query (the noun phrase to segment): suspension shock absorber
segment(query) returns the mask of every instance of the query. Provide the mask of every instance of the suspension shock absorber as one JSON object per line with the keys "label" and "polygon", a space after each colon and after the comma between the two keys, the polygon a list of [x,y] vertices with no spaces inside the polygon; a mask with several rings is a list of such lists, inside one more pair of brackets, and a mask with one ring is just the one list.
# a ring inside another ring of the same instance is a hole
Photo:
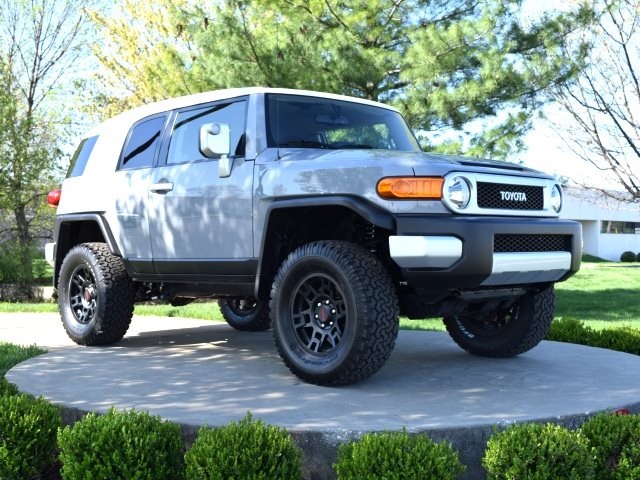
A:
{"label": "suspension shock absorber", "polygon": [[373,255],[377,255],[378,248],[377,241],[377,235],[376,226],[368,222],[366,222],[364,230],[364,245]]}

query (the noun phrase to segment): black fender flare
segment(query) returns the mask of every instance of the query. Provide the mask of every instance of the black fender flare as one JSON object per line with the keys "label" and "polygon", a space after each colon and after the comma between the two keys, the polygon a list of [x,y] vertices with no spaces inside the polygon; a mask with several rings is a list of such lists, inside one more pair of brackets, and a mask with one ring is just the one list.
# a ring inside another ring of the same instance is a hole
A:
{"label": "black fender flare", "polygon": [[259,263],[257,269],[255,288],[256,298],[264,298],[269,286],[265,286],[264,280],[268,280],[268,276],[274,273],[273,258],[265,257],[266,246],[270,233],[272,213],[285,209],[295,209],[332,206],[344,207],[354,212],[371,224],[386,230],[395,231],[396,227],[396,221],[393,214],[363,198],[347,195],[313,195],[309,196],[300,196],[274,200],[266,212],[260,247]]}
{"label": "black fender flare", "polygon": [[[56,217],[56,221],[54,235],[56,242],[54,254],[55,263],[54,278],[54,285],[57,285],[60,266],[67,252],[77,243],[72,240],[72,229],[74,225],[92,223],[98,226],[103,238],[104,242],[108,245],[109,249],[115,256],[122,257],[122,253],[108,224],[102,213],[94,212],[96,213],[66,214],[60,215]],[[90,239],[94,241],[98,239]]]}

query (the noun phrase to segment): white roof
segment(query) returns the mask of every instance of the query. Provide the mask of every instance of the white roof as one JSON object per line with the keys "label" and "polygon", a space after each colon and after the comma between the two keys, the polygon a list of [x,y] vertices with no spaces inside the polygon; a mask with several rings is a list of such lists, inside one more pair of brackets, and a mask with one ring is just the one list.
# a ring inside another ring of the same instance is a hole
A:
{"label": "white roof", "polygon": [[396,111],[393,107],[381,103],[359,98],[329,93],[305,90],[259,87],[245,87],[211,91],[173,98],[143,105],[121,113],[95,127],[85,134],[85,137],[93,136],[109,128],[107,124],[117,123],[130,125],[135,121],[154,114],[189,106],[254,94],[268,93],[311,96],[330,99],[346,101],[390,109]]}

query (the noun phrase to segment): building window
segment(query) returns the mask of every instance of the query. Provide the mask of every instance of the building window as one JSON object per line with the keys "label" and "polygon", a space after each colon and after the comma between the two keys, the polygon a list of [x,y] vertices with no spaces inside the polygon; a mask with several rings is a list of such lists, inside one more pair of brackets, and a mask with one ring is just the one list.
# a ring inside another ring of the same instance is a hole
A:
{"label": "building window", "polygon": [[601,221],[601,233],[610,234],[636,234],[640,235],[640,223],[634,222],[608,221]]}

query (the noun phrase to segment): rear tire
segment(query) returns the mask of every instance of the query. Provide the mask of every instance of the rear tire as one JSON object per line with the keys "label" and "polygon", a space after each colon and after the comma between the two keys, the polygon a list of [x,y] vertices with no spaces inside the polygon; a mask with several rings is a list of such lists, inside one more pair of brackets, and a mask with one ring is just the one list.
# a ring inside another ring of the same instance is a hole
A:
{"label": "rear tire", "polygon": [[61,266],[58,287],[58,301],[63,325],[69,337],[77,344],[90,346],[111,344],[120,340],[125,334],[131,322],[135,297],[134,285],[127,273],[122,259],[113,255],[105,243],[85,243],[72,248],[67,254]]}
{"label": "rear tire", "polygon": [[279,269],[272,288],[270,307],[274,337],[277,349],[284,362],[293,373],[306,382],[321,385],[341,385],[353,383],[371,376],[381,368],[390,356],[398,333],[398,300],[392,280],[380,262],[362,247],[343,241],[321,241],[307,244],[292,252]]}
{"label": "rear tire", "polygon": [[554,316],[555,296],[553,285],[541,292],[525,294],[518,299],[510,307],[487,314],[477,315],[468,314],[443,318],[446,329],[455,342],[462,348],[475,355],[490,357],[512,357],[528,351],[536,346],[546,337]]}
{"label": "rear tire", "polygon": [[270,328],[269,310],[267,302],[262,302],[252,297],[238,298],[222,299],[218,300],[219,307],[222,314],[227,323],[235,329],[241,331],[264,331]]}

